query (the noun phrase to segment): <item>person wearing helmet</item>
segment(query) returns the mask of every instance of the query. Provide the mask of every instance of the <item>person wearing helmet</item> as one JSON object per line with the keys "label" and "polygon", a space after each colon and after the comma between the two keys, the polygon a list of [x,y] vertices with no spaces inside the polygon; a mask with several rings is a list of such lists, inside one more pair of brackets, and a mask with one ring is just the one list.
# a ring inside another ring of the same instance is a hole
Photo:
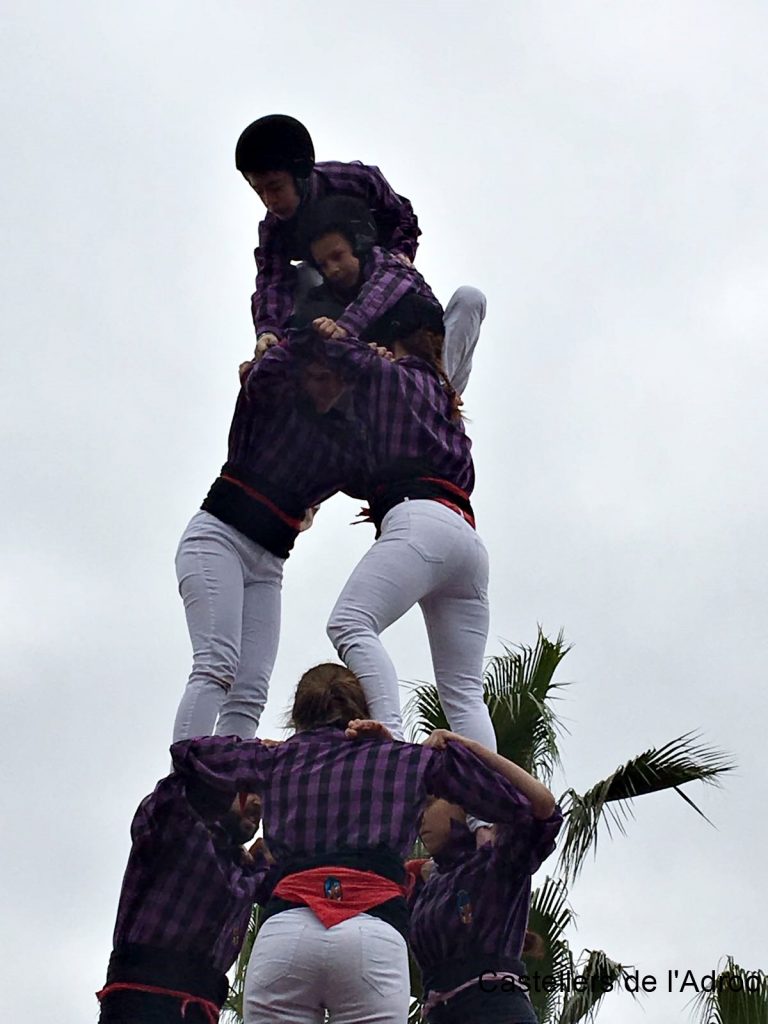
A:
{"label": "person wearing helmet", "polygon": [[[313,143],[308,131],[297,119],[284,115],[269,115],[256,120],[242,132],[236,147],[236,166],[267,208],[267,214],[259,227],[259,245],[255,252],[257,268],[256,290],[252,298],[252,313],[257,336],[257,354],[282,338],[292,312],[297,286],[303,285],[292,260],[306,260],[309,254],[302,246],[298,233],[298,212],[308,203],[331,194],[353,195],[364,201],[376,226],[378,244],[406,263],[414,261],[420,231],[411,203],[393,190],[378,168],[356,161],[347,163],[334,161],[316,163]],[[312,284],[320,283],[315,276]]]}
{"label": "person wearing helmet", "polygon": [[321,273],[324,282],[297,301],[291,324],[301,329],[313,325],[321,336],[342,338],[352,334],[366,341],[376,342],[386,328],[386,322],[406,295],[417,294],[433,304],[442,318],[442,309],[422,275],[376,244],[376,226],[365,204],[354,197],[337,195],[327,197],[309,205],[301,218],[299,229],[302,242],[310,253],[312,263]]}

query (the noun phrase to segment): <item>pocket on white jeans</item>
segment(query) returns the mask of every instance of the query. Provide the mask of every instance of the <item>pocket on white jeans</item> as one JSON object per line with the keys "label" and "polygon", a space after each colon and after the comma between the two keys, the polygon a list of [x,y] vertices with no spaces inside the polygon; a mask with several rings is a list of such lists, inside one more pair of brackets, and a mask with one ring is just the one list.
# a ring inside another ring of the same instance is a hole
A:
{"label": "pocket on white jeans", "polygon": [[402,936],[390,925],[379,919],[361,915],[359,923],[361,948],[361,979],[381,996],[400,994],[404,988],[409,988],[406,948]]}
{"label": "pocket on white jeans", "polygon": [[458,537],[458,533],[465,524],[459,515],[436,502],[419,502],[408,507],[408,543],[426,562],[443,565]]}
{"label": "pocket on white jeans", "polygon": [[289,912],[284,912],[269,919],[260,930],[254,943],[248,966],[248,988],[269,989],[281,978],[291,975],[300,940],[306,928],[305,923],[292,920],[288,917]]}

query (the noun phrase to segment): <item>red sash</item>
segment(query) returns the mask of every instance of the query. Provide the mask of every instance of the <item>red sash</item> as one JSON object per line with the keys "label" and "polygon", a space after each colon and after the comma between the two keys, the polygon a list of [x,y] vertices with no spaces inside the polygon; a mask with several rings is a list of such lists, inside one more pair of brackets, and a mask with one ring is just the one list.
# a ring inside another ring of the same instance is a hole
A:
{"label": "red sash", "polygon": [[363,913],[393,898],[406,896],[406,888],[373,872],[341,867],[329,866],[309,869],[289,875],[282,879],[273,891],[273,895],[290,902],[303,904],[309,907],[326,928]]}
{"label": "red sash", "polygon": [[108,985],[95,994],[100,1003],[108,994],[119,991],[136,991],[148,994],[172,997],[180,1000],[180,1015],[184,1019],[188,1006],[193,1005],[200,1007],[210,1024],[216,1024],[219,1020],[220,1009],[214,1002],[186,992],[168,989],[156,986],[130,982],[115,982]]}

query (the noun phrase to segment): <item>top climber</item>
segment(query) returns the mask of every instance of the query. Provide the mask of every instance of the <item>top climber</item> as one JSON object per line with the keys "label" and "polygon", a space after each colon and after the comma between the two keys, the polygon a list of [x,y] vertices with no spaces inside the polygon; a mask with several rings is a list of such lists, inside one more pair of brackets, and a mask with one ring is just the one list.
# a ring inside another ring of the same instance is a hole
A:
{"label": "top climber", "polygon": [[284,115],[268,115],[255,121],[242,132],[236,147],[236,166],[263,202],[269,212],[259,226],[259,245],[255,252],[257,268],[256,290],[252,298],[252,313],[257,336],[257,356],[282,338],[296,299],[302,297],[308,289],[321,283],[316,271],[309,265],[295,267],[291,261],[307,260],[298,229],[298,212],[307,203],[331,194],[358,196],[366,202],[377,227],[379,245],[408,264],[414,259],[420,230],[410,202],[394,191],[377,167],[356,161],[347,163],[334,161],[316,163],[312,140],[306,128],[297,119]]}

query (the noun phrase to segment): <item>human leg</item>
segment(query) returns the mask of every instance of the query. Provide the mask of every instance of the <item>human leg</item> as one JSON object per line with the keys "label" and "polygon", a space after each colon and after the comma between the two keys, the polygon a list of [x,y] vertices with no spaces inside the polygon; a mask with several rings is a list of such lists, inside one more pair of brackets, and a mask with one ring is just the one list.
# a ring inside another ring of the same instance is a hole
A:
{"label": "human leg", "polygon": [[328,930],[329,954],[324,1000],[329,1013],[329,1024],[406,1024],[410,999],[410,984],[407,948],[404,938],[390,925],[373,915],[361,914]]}
{"label": "human leg", "polygon": [[421,557],[414,547],[413,507],[432,503],[420,501],[400,503],[385,516],[380,537],[363,557],[345,585],[329,618],[327,632],[340,657],[358,678],[365,692],[371,716],[385,724],[398,739],[403,737],[397,672],[378,635],[398,619],[431,589],[445,552],[429,558]]}
{"label": "human leg", "polygon": [[324,1018],[323,993],[326,982],[324,975],[326,963],[326,930],[309,908],[296,908],[278,914],[268,919],[260,929],[255,941],[245,976],[243,1007],[245,1024],[321,1024]]}
{"label": "human leg", "polygon": [[284,560],[244,538],[250,549],[244,559],[245,575],[243,600],[240,657],[233,685],[224,698],[215,731],[217,735],[236,735],[246,740],[255,736],[267,698],[268,688],[279,644],[282,576]]}
{"label": "human leg", "polygon": [[173,741],[212,733],[220,706],[235,677],[240,653],[244,585],[242,560],[226,531],[231,529],[208,513],[198,512],[191,521],[181,539],[176,557],[176,571],[193,649],[193,666],[177,712],[173,734]]}
{"label": "human leg", "polygon": [[486,299],[482,292],[471,286],[460,286],[453,295],[446,306],[444,315],[445,337],[443,349],[443,363],[447,378],[458,393],[462,394],[467,386],[472,366],[473,354],[478,341],[482,322],[486,312]]}
{"label": "human leg", "polygon": [[441,703],[452,730],[477,741],[496,751],[496,738],[488,710],[483,699],[483,664],[489,624],[488,585],[488,555],[482,541],[468,524],[463,522],[442,582],[420,601],[429,639],[436,684]]}

